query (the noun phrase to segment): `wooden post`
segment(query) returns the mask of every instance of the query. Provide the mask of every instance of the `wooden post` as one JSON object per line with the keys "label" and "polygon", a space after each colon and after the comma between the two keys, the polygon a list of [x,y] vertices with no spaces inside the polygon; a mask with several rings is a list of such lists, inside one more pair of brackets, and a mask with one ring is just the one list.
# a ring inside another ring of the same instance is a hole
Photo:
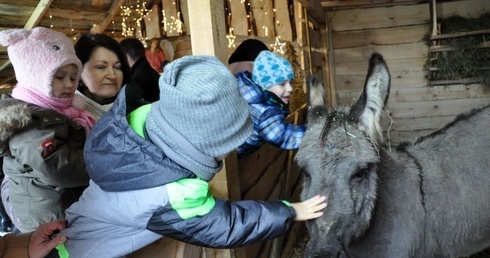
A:
{"label": "wooden post", "polygon": [[[303,71],[306,71],[310,68],[307,68],[308,63],[307,62],[308,56],[307,56],[309,52],[306,49],[306,44],[305,37],[307,26],[306,21],[306,17],[304,17],[305,11],[304,13],[302,4],[297,1],[294,1],[294,7],[296,34],[296,41],[299,45],[299,49],[300,49],[297,53],[299,60],[298,60],[300,64]],[[303,92],[307,93],[306,92],[306,80],[303,84]]]}
{"label": "wooden post", "polygon": [[188,7],[190,23],[190,28],[192,32],[191,39],[192,49],[193,55],[211,55],[216,57],[226,64],[228,58],[226,32],[226,27],[224,13],[224,4],[223,0],[188,0]]}
{"label": "wooden post", "polygon": [[[223,0],[188,0],[188,7],[190,23],[189,25],[192,32],[191,39],[192,49],[193,55],[211,55],[215,56],[226,64],[228,57],[226,39],[226,32],[225,19],[223,15],[224,11],[224,4]],[[228,190],[227,163],[227,159],[229,163],[229,157],[223,161],[224,163],[222,171],[219,172],[210,183],[213,193],[219,197],[228,199],[231,196]]]}
{"label": "wooden post", "polygon": [[[155,4],[151,9],[151,13],[150,11],[144,18],[146,37],[148,39],[157,38],[161,38],[161,23],[159,19],[159,14],[160,10],[158,5]],[[139,31],[135,31],[135,34],[136,38],[140,38],[143,36]]]}
{"label": "wooden post", "polygon": [[274,12],[272,6],[272,1],[250,0],[250,3],[257,31],[257,36],[262,37],[270,37],[274,38],[276,36],[275,29],[275,25],[273,20]]}
{"label": "wooden post", "polygon": [[291,22],[289,14],[289,10],[288,1],[286,0],[274,0],[275,5],[275,29],[278,37],[279,35],[283,41],[293,41]]}
{"label": "wooden post", "polygon": [[431,36],[433,36],[437,35],[437,5],[436,0],[431,0],[430,4],[431,16],[432,25],[431,32]]}
{"label": "wooden post", "polygon": [[[25,27],[23,28],[28,30],[33,28],[37,26],[45,13],[49,8],[52,2],[52,0],[40,0],[38,4],[33,12],[24,26]],[[11,64],[10,60],[8,60],[0,66],[0,71],[4,70],[5,68]],[[11,79],[6,80],[7,81]]]}
{"label": "wooden post", "polygon": [[23,28],[28,30],[33,28],[37,26],[45,13],[49,8],[52,2],[52,0],[40,0],[38,4],[33,12],[24,26],[25,27]]}
{"label": "wooden post", "polygon": [[303,9],[304,13],[303,15],[305,20],[305,26],[306,24],[305,31],[306,45],[308,48],[308,53],[307,51],[308,57],[308,74],[311,75],[313,74],[312,65],[312,60],[311,49],[309,32],[310,28],[309,23],[307,9]]}
{"label": "wooden post", "polygon": [[190,24],[189,19],[188,4],[187,0],[180,0],[180,5],[181,14],[183,19],[185,31],[186,35],[191,35]]}
{"label": "wooden post", "polygon": [[162,0],[162,7],[163,11],[162,15],[167,28],[166,29],[165,33],[167,37],[174,36],[179,36],[180,32],[176,30],[175,31],[176,21],[180,19],[179,18],[180,13],[179,13],[176,5],[176,1],[172,0]]}
{"label": "wooden post", "polygon": [[[326,37],[326,42],[327,42],[325,50],[326,50],[327,70],[326,75],[329,76],[325,78],[327,89],[328,94],[327,99],[327,106],[332,107],[337,106],[337,98],[335,81],[334,56],[334,50],[332,46],[333,45],[332,40],[332,31],[331,24],[327,21],[325,28],[326,32],[324,38]],[[329,14],[327,12],[325,20],[329,21],[330,19],[328,17]]]}
{"label": "wooden post", "polygon": [[[225,64],[227,63],[228,55],[226,37],[226,27],[224,13],[224,4],[223,0],[188,0],[189,26],[192,32],[191,41],[193,55],[211,55],[215,56]],[[214,194],[220,197],[230,197],[230,190],[228,184],[232,181],[236,181],[228,177],[226,169],[228,165],[227,160],[231,159],[229,157],[222,162],[224,162],[223,169],[214,178],[210,183],[211,189]],[[233,249],[220,250],[219,257],[235,257]],[[229,155],[235,155],[233,153]]]}
{"label": "wooden post", "polygon": [[[431,0],[429,5],[430,5],[431,30],[431,47],[436,46],[438,45],[439,41],[440,40],[434,40],[434,36],[437,36],[438,32],[437,17],[437,5],[436,0]],[[429,71],[430,75],[428,80],[430,85],[432,86],[432,81],[436,78],[437,72],[435,71],[430,71],[430,68],[436,67],[434,65],[436,62],[438,54],[437,52],[430,52],[429,55]]]}
{"label": "wooden post", "polygon": [[245,4],[240,1],[233,1],[227,0],[229,1],[229,5],[231,12],[231,27],[232,27],[234,31],[234,35],[242,35],[246,36],[249,35],[249,21],[247,15]]}

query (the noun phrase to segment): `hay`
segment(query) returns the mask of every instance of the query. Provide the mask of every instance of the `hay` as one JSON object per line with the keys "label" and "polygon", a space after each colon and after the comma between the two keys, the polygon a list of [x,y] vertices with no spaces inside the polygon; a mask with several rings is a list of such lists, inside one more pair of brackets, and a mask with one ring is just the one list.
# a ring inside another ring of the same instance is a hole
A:
{"label": "hay", "polygon": [[297,60],[298,59],[296,51],[291,43],[288,41],[286,44],[286,50],[284,56],[291,64],[294,70],[295,77],[292,82],[293,91],[290,98],[289,108],[291,113],[295,112],[305,104],[306,104],[306,94],[303,90],[303,86],[305,79],[305,71],[301,67],[301,66]]}
{"label": "hay", "polygon": [[[490,41],[490,33],[485,34],[473,35],[439,40],[439,44],[453,48],[453,51],[446,51],[438,52],[435,65],[440,70],[432,75],[431,80],[455,80],[469,78],[476,78],[487,86],[490,86],[490,48],[482,47],[488,39]],[[468,32],[487,29],[490,29],[490,13],[486,13],[479,18],[471,19],[464,18],[460,16],[454,16],[441,20],[441,34],[449,34],[459,32]]]}

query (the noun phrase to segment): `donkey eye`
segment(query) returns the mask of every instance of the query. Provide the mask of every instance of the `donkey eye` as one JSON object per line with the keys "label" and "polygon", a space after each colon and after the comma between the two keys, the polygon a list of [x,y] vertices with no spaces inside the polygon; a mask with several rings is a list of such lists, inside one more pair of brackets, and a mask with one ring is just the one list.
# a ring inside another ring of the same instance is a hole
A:
{"label": "donkey eye", "polygon": [[358,167],[357,171],[351,176],[350,180],[359,180],[366,176],[371,168],[372,166],[372,164],[367,164],[367,166]]}
{"label": "donkey eye", "polygon": [[307,177],[311,176],[310,175],[308,171],[309,170],[303,169],[301,169],[302,173]]}
{"label": "donkey eye", "polygon": [[367,168],[362,168],[364,169],[359,169],[353,176],[352,174],[351,180],[354,179],[361,178],[365,176],[367,174],[368,170]]}
{"label": "donkey eye", "polygon": [[372,168],[373,168],[374,164],[370,163],[365,166],[358,167],[358,168],[355,173],[351,176],[350,180],[358,181],[364,178],[369,172]]}

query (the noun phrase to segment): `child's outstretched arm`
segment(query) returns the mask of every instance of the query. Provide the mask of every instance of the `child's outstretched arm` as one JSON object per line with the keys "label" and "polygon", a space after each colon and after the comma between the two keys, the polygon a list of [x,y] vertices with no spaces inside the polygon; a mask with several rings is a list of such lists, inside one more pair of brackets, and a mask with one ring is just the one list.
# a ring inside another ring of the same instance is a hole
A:
{"label": "child's outstretched arm", "polygon": [[168,198],[168,203],[153,214],[145,229],[165,236],[196,245],[218,248],[229,248],[242,246],[261,241],[268,240],[283,234],[288,230],[295,219],[304,220],[317,217],[321,215],[319,211],[325,207],[325,197],[317,197],[307,201],[299,203],[297,207],[279,200],[273,201],[246,200],[231,202],[213,197],[210,192],[208,183],[199,179],[183,179],[165,185]]}
{"label": "child's outstretched arm", "polygon": [[326,197],[318,195],[302,202],[296,203],[292,203],[291,205],[294,209],[296,213],[295,221],[303,221],[311,219],[317,218],[323,215],[322,211],[327,205],[326,201]]}

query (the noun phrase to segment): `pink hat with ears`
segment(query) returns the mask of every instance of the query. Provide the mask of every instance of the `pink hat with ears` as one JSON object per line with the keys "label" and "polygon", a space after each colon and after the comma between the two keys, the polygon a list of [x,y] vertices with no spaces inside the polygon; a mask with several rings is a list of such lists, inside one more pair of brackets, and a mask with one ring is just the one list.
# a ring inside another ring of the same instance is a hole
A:
{"label": "pink hat with ears", "polygon": [[7,46],[8,55],[14,69],[19,86],[39,91],[46,96],[52,97],[52,84],[54,76],[58,69],[68,64],[74,64],[78,67],[77,82],[79,81],[82,70],[82,66],[81,62],[76,55],[73,42],[62,33],[49,29],[41,27],[37,27],[31,30],[19,29],[13,29],[0,31],[0,45]]}

